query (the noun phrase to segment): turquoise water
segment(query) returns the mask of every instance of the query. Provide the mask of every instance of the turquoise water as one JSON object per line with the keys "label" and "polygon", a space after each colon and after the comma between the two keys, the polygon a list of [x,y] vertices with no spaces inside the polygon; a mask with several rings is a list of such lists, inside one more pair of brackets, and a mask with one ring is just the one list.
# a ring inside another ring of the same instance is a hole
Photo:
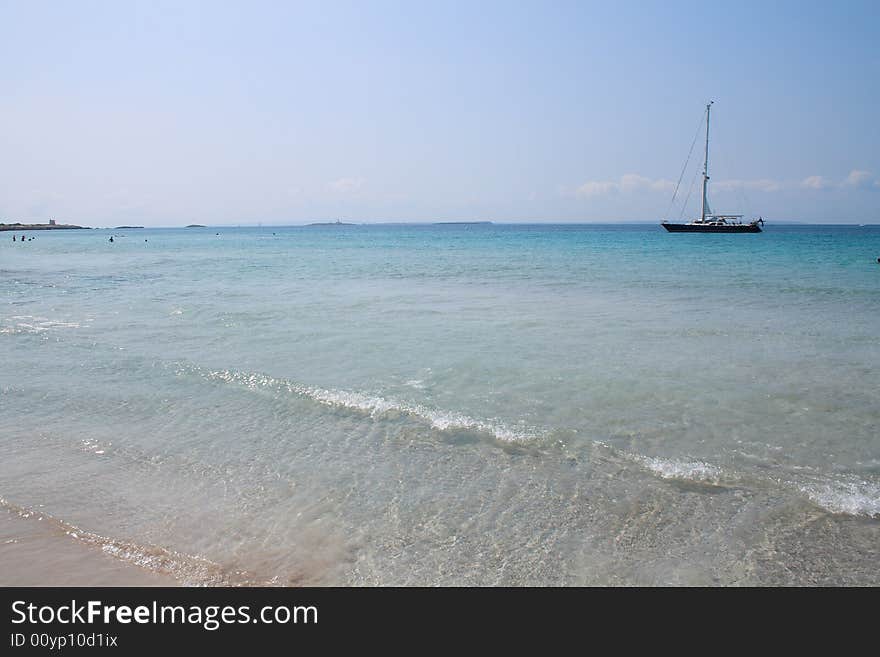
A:
{"label": "turquoise water", "polygon": [[469,225],[221,228],[36,232],[23,244],[0,232],[0,497],[11,510],[36,514],[114,555],[174,574],[186,583],[373,584],[880,584],[880,385],[880,226],[770,226],[760,235],[667,234],[658,226]]}

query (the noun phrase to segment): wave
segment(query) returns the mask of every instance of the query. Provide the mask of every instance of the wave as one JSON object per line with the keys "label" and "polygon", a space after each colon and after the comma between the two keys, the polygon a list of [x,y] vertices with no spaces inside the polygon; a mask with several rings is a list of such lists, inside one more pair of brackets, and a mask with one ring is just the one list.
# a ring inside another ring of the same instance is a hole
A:
{"label": "wave", "polygon": [[53,329],[74,328],[81,328],[80,323],[52,320],[47,318],[24,315],[22,316],[13,316],[9,318],[13,323],[0,329],[0,333],[7,334],[22,334],[26,333],[35,334],[39,334]]}
{"label": "wave", "polygon": [[880,485],[862,480],[852,479],[848,480],[829,480],[799,486],[800,490],[815,504],[832,513],[875,518],[880,518]]}
{"label": "wave", "polygon": [[184,585],[191,586],[263,586],[270,585],[274,582],[258,581],[244,571],[230,571],[218,564],[203,557],[191,555],[152,545],[140,545],[132,542],[109,538],[89,531],[45,513],[25,508],[0,497],[0,509],[4,509],[22,518],[39,520],[44,522],[59,532],[80,543],[96,547],[104,553],[117,559],[137,566],[147,570],[172,576]]}
{"label": "wave", "polygon": [[720,467],[702,461],[694,460],[683,460],[641,456],[630,454],[631,458],[662,478],[688,481],[696,483],[704,483],[719,485],[723,473]]}
{"label": "wave", "polygon": [[[532,444],[559,432],[520,425],[512,425],[500,421],[475,418],[465,414],[430,408],[424,405],[361,392],[314,387],[262,374],[222,370],[211,370],[184,363],[176,363],[177,374],[194,374],[208,380],[241,385],[250,389],[264,389],[288,392],[327,406],[363,413],[371,417],[391,417],[404,414],[439,431],[469,431],[486,434],[503,443]],[[781,485],[805,495],[814,503],[829,512],[858,516],[880,517],[880,485],[858,480],[825,480],[808,484],[763,477],[753,473],[748,479]],[[669,458],[642,455],[621,450],[599,440],[592,440],[593,445],[605,448],[625,459],[635,463],[659,478],[721,487],[732,481],[742,482],[743,474],[729,472],[716,465],[693,458]]]}
{"label": "wave", "polygon": [[283,391],[310,399],[323,405],[355,411],[375,417],[403,414],[422,422],[439,431],[466,430],[490,435],[499,441],[515,443],[528,443],[539,439],[546,434],[531,427],[510,425],[497,420],[478,419],[465,414],[430,408],[424,405],[361,392],[314,387],[262,374],[237,372],[230,370],[207,370],[200,367],[177,363],[178,374],[196,374],[208,380],[237,384],[252,389],[266,389]]}
{"label": "wave", "polygon": [[[874,518],[880,518],[880,484],[865,481],[854,478],[844,479],[835,479],[827,478],[809,483],[781,480],[771,477],[764,480],[764,484],[772,484],[779,485],[804,495],[814,504],[826,511],[836,514]],[[698,460],[674,459],[627,454],[627,456],[661,478],[721,486],[725,480],[729,480],[734,477],[717,466]]]}
{"label": "wave", "polygon": [[[801,482],[780,480],[771,477],[764,483],[773,483],[798,492],[806,496],[811,502],[824,510],[834,514],[880,518],[880,485],[857,479],[834,479],[828,478],[806,484]],[[671,479],[717,486],[723,485],[723,480],[732,478],[719,467],[699,460],[670,459],[629,454],[627,456],[663,479]]]}

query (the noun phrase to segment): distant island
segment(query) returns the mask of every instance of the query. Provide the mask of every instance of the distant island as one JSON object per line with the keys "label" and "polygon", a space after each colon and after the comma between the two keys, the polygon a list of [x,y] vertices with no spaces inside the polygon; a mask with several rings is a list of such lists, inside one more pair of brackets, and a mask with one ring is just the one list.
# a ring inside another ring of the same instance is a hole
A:
{"label": "distant island", "polygon": [[131,229],[142,229],[145,227],[141,226],[118,226],[114,229],[116,230]]}
{"label": "distant island", "polygon": [[55,230],[78,229],[88,229],[90,228],[69,224],[58,224],[53,220],[49,220],[47,224],[32,223],[34,224],[14,223],[8,224],[4,223],[0,223],[0,231],[36,230]]}
{"label": "distant island", "polygon": [[351,226],[356,224],[350,223],[346,223],[338,220],[334,222],[324,222],[306,224],[309,226]]}
{"label": "distant island", "polygon": [[193,224],[189,224],[191,225],[187,225],[186,228],[206,228],[206,226],[205,225]]}
{"label": "distant island", "polygon": [[448,222],[435,222],[434,225],[490,225],[493,223],[490,221],[452,221]]}

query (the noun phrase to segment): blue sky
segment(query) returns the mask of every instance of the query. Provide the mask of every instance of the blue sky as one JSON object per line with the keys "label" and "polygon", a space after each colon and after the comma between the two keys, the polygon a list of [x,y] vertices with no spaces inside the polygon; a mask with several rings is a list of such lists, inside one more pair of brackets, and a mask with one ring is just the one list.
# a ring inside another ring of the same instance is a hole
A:
{"label": "blue sky", "polygon": [[[713,99],[711,162],[713,208],[784,221],[880,223],[880,45],[880,2],[630,3],[612,2],[53,2],[0,0],[0,221],[59,219],[91,225],[294,223],[340,218],[352,221],[658,221],[664,217],[707,99]],[[696,151],[679,195],[685,196],[699,163]],[[695,188],[686,217],[698,207]]]}

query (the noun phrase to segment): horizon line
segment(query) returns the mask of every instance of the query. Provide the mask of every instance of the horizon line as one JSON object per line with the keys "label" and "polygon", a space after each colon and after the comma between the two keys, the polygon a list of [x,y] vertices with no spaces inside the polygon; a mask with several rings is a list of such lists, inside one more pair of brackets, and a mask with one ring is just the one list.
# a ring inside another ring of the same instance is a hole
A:
{"label": "horizon line", "polygon": [[[425,226],[436,225],[493,225],[498,226],[527,225],[661,225],[660,221],[650,220],[567,221],[539,220],[515,221],[467,220],[441,221],[437,220],[413,221],[369,221],[353,220],[342,221],[341,225],[356,226],[384,226],[393,225],[410,226],[421,225]],[[144,226],[127,225],[119,226],[96,226],[87,228],[99,230],[146,229],[169,228],[247,228],[274,227],[278,228],[293,227],[315,227],[321,225],[335,225],[335,221],[316,220],[302,223],[281,223],[247,222],[216,224],[171,224]],[[880,221],[858,222],[853,221],[828,223],[798,220],[764,220],[769,224],[828,226],[880,226]]]}

